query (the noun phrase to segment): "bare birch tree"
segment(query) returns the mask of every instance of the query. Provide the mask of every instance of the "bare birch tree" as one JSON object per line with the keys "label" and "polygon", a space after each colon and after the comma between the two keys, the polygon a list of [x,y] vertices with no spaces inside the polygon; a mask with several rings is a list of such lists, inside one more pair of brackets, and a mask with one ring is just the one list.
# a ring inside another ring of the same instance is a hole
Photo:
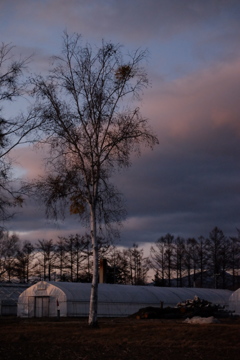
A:
{"label": "bare birch tree", "polygon": [[39,77],[33,79],[37,101],[37,107],[42,125],[41,130],[44,134],[43,143],[48,144],[50,151],[48,162],[49,173],[37,183],[38,191],[46,206],[48,216],[57,217],[68,208],[72,214],[76,214],[85,224],[90,226],[90,230],[93,255],[93,275],[89,317],[89,326],[97,326],[98,282],[99,241],[107,236],[113,237],[118,234],[118,228],[114,226],[120,223],[126,209],[121,204],[121,196],[115,187],[110,181],[112,175],[116,168],[128,167],[130,163],[130,155],[134,152],[140,153],[141,144],[152,147],[159,141],[149,128],[147,119],[142,117],[138,107],[134,107],[134,100],[138,99],[144,88],[148,86],[148,80],[142,64],[147,52],[139,50],[124,57],[122,46],[103,41],[100,47],[92,47],[88,44],[82,46],[81,37],[77,34],[69,36],[66,32],[63,37],[63,46],[61,56],[55,57],[53,67],[47,78]]}

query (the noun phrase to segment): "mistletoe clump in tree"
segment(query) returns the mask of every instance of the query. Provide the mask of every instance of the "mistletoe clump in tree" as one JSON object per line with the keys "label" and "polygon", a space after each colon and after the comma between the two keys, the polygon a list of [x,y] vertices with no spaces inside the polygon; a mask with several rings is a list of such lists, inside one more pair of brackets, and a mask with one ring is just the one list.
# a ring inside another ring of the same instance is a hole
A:
{"label": "mistletoe clump in tree", "polygon": [[65,210],[69,209],[70,213],[75,214],[90,228],[91,239],[94,261],[92,286],[89,316],[89,325],[97,326],[98,265],[100,238],[113,237],[118,234],[118,227],[124,215],[125,210],[121,202],[121,196],[110,180],[115,169],[130,166],[130,155],[134,152],[140,153],[140,149],[143,144],[152,148],[158,141],[156,137],[149,128],[147,119],[142,117],[138,107],[132,108],[134,100],[138,99],[143,89],[148,86],[148,80],[141,63],[146,57],[146,51],[137,51],[130,55],[123,56],[122,46],[103,41],[99,48],[93,48],[88,44],[82,46],[81,37],[77,34],[70,36],[65,32],[63,40],[62,56],[55,57],[53,67],[46,78],[38,77],[32,80],[37,101],[36,107],[41,125],[40,129],[44,136],[42,140],[50,149],[47,163],[48,171],[45,177],[40,179],[35,185],[40,196],[46,204],[47,217],[57,217],[64,214]]}

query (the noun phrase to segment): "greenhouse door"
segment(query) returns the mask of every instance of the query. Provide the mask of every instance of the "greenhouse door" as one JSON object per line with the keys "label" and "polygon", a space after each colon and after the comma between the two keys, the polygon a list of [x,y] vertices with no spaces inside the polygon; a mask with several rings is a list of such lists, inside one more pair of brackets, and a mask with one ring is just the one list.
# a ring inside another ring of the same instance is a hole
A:
{"label": "greenhouse door", "polygon": [[40,297],[35,297],[35,317],[48,317],[49,315],[49,297],[47,296],[41,296],[43,297],[38,296]]}

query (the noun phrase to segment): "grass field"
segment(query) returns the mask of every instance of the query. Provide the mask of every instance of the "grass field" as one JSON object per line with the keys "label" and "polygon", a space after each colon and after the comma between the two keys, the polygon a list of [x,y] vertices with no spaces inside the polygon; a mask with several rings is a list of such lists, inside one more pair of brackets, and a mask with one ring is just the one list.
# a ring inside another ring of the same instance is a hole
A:
{"label": "grass field", "polygon": [[0,320],[0,360],[26,360],[30,359],[37,360],[46,360],[50,359],[57,360],[124,359],[152,360],[156,359],[169,360],[177,359],[206,360],[235,360],[240,359],[240,319],[224,319],[218,324],[193,325],[184,323],[180,320],[141,320],[125,318],[121,319],[99,319],[99,328],[95,329],[89,328],[86,319],[30,319],[2,318]]}

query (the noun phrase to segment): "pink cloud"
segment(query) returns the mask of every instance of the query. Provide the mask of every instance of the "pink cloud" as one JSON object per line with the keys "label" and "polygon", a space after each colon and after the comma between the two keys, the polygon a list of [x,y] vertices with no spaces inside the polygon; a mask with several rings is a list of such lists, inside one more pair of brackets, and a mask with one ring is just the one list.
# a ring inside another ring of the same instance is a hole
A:
{"label": "pink cloud", "polygon": [[26,146],[24,147],[15,148],[11,154],[11,158],[13,159],[15,167],[16,167],[16,173],[20,172],[23,177],[24,178],[29,180],[34,179],[40,175],[43,175],[45,170],[44,167],[43,160],[45,156],[43,149],[37,149],[31,146]]}
{"label": "pink cloud", "polygon": [[185,140],[191,137],[221,129],[225,127],[232,131],[236,132],[240,137],[240,124],[239,120],[240,108],[239,96],[240,88],[240,58],[237,61],[210,67],[207,69],[193,73],[184,78],[179,79],[170,83],[166,83],[162,82],[154,86],[151,91],[146,93],[143,110],[148,117],[153,119],[153,127],[158,129],[159,137],[163,135],[173,139]]}

